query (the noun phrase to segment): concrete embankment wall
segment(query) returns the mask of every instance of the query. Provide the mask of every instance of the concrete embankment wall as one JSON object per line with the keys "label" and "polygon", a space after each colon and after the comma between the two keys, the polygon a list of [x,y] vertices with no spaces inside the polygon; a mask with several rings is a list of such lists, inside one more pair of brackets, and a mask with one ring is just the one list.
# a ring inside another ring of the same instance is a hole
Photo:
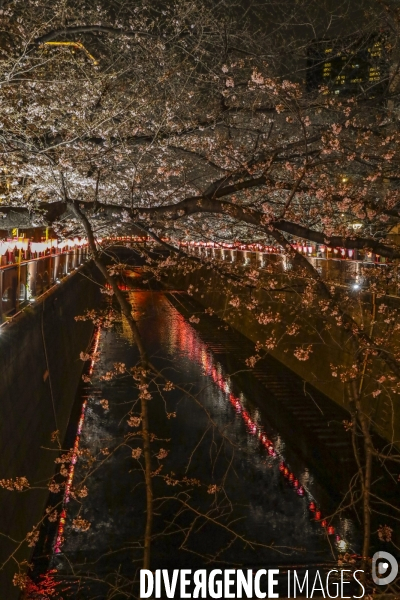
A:
{"label": "concrete embankment wall", "polygon": [[[297,337],[287,335],[286,326],[295,322],[301,312],[307,312],[301,305],[301,295],[293,294],[282,294],[282,302],[279,298],[279,294],[237,286],[234,282],[214,271],[210,266],[182,275],[182,271],[171,270],[166,281],[167,287],[190,291],[194,298],[206,308],[212,308],[223,319],[251,340],[265,344],[273,329],[274,336],[279,342],[273,349],[269,349],[270,354],[341,406],[349,410],[349,387],[341,381],[340,377],[333,378],[331,364],[350,368],[355,361],[354,347],[349,341],[351,337],[347,331],[337,323],[334,317],[327,318],[316,315],[321,313],[309,308],[307,316],[303,318],[301,334]],[[376,379],[389,372],[382,361],[377,360],[367,368],[363,379],[364,407],[370,417],[375,429],[383,438],[400,446],[400,396],[392,392],[388,386],[382,385],[378,396],[373,396],[373,391],[378,388]],[[356,309],[351,314],[357,323],[362,324],[366,332],[370,332],[372,313],[372,299],[366,296],[360,299]],[[388,327],[377,309],[376,321],[373,325],[374,336],[378,334],[384,339]],[[260,310],[273,315],[279,313],[281,319],[276,322],[265,326],[260,323],[257,317]],[[295,347],[312,345],[312,353],[307,361],[298,360],[294,354]],[[240,306],[235,308],[229,303],[233,296],[240,299]],[[257,309],[247,308],[252,300],[256,301]],[[284,287],[284,276],[276,287]],[[392,309],[398,309],[398,299],[394,299],[396,305]],[[266,275],[265,283],[268,288],[268,276]]]}
{"label": "concrete embankment wall", "polygon": [[[0,488],[0,564],[4,563],[18,545],[15,541],[23,540],[25,536],[41,518],[48,498],[47,482],[55,470],[54,460],[59,453],[46,448],[57,448],[51,441],[52,432],[58,430],[61,442],[63,440],[84,364],[79,358],[80,352],[86,350],[91,339],[93,327],[91,322],[76,321],[74,316],[83,314],[86,308],[95,308],[99,301],[99,287],[78,271],[59,285],[0,330],[0,479],[13,479],[25,476],[33,489],[20,493]],[[12,585],[13,574],[18,572],[18,564],[10,559],[0,574],[0,600],[12,600],[19,597],[19,590]],[[20,560],[29,558],[32,549],[25,544],[15,553],[15,559]]]}

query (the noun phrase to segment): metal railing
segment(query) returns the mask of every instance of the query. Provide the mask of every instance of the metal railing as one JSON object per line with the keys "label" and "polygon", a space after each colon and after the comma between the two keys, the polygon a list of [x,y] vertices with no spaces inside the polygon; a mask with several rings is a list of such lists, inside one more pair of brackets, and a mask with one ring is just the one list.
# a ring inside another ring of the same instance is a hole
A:
{"label": "metal railing", "polygon": [[0,322],[4,321],[11,317],[27,304],[44,293],[76,269],[88,259],[88,246],[80,246],[65,251],[51,252],[40,257],[14,262],[0,267]]}

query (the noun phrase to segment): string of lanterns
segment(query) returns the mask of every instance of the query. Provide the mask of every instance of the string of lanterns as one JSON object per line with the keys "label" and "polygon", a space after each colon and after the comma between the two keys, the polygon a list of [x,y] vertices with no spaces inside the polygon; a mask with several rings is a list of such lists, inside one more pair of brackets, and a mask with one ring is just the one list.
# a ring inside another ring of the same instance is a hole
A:
{"label": "string of lanterns", "polygon": [[53,249],[61,251],[67,249],[71,249],[81,247],[87,245],[87,239],[75,237],[74,239],[67,239],[60,241],[56,239],[50,239],[37,242],[32,241],[28,238],[15,238],[4,240],[0,240],[0,256],[5,254],[14,252],[15,250],[27,252],[29,249],[31,253],[38,254],[48,252],[52,252]]}
{"label": "string of lanterns", "polygon": [[[282,254],[282,246],[265,245],[258,243],[245,244],[238,242],[231,243],[204,241],[178,241],[178,245],[182,247],[187,247],[202,248],[218,250],[233,250],[250,251],[277,254]],[[331,252],[338,258],[347,259],[352,259],[355,255],[355,249],[336,248],[332,248],[322,245],[309,245],[304,243],[298,244],[292,243],[292,248],[297,251],[309,256],[319,253],[324,254]],[[151,238],[143,236],[111,236],[106,238],[97,240],[100,244],[102,241],[109,242],[135,242],[139,243],[146,242],[152,242]],[[175,243],[169,238],[160,238],[162,242],[171,243]],[[368,258],[372,258],[372,253],[367,253]]]}
{"label": "string of lanterns", "polygon": [[[15,238],[4,240],[0,240],[0,256],[8,252],[12,252],[16,249],[26,251],[29,249],[32,253],[41,253],[49,251],[53,249],[70,249],[87,245],[87,240],[83,238],[79,238],[75,237],[74,239],[67,239],[60,241],[56,239],[50,239],[38,242],[31,241],[27,238]],[[237,242],[233,243],[224,243],[196,241],[180,241],[179,246],[184,247],[201,248],[219,250],[234,250],[259,252],[273,254],[282,254],[282,248],[278,246],[264,245],[259,243],[245,244]],[[305,243],[296,244],[292,242],[292,248],[308,257],[316,256],[322,258],[331,258],[347,260],[357,260],[355,249],[338,248],[332,248],[322,245],[309,245]],[[98,243],[126,242],[141,243],[153,241],[148,236],[115,236],[97,240]],[[371,260],[374,255],[370,252],[366,252],[365,257]],[[163,242],[170,243],[173,241],[168,238],[162,238]],[[380,255],[375,255],[377,259]]]}

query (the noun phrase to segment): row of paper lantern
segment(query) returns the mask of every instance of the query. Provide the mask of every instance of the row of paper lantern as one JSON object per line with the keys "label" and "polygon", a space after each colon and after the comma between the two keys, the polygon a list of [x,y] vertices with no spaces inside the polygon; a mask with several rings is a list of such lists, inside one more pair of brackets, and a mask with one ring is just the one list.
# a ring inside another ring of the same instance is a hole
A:
{"label": "row of paper lantern", "polygon": [[45,241],[39,242],[31,242],[30,247],[32,252],[44,252],[53,248],[57,248],[61,250],[66,249],[70,249],[83,246],[87,244],[87,239],[81,239],[77,237],[73,239],[68,239],[61,241],[56,240],[58,239],[50,239]]}
{"label": "row of paper lantern", "polygon": [[180,245],[186,246],[186,245],[198,247],[213,248],[217,250],[220,249],[236,250],[257,251],[267,252],[274,253],[281,252],[281,249],[273,246],[266,246],[259,244],[218,243],[212,242],[206,242],[190,241],[181,243]]}
{"label": "row of paper lantern", "polygon": [[16,248],[18,250],[22,250],[26,251],[28,247],[29,241],[28,239],[24,239],[9,239],[0,241],[0,255],[4,255],[8,252],[12,252]]}
{"label": "row of paper lantern", "polygon": [[[334,255],[340,255],[344,259],[347,255],[351,259],[354,255],[354,249],[336,248],[332,248],[324,246],[319,246],[318,250],[322,253],[328,252],[333,252]],[[299,252],[310,255],[314,252],[314,246],[299,245],[293,244],[292,247]]]}
{"label": "row of paper lantern", "polygon": [[78,238],[64,240],[59,242],[57,239],[50,239],[39,242],[33,242],[26,238],[17,238],[0,241],[0,255],[4,255],[8,252],[12,252],[16,249],[18,250],[27,251],[29,246],[32,253],[40,253],[45,252],[53,248],[57,248],[62,250],[66,248],[71,249],[75,247],[81,247],[87,244],[87,240]]}
{"label": "row of paper lantern", "polygon": [[[187,242],[180,242],[180,245],[219,249],[254,251],[258,251],[268,253],[281,253],[281,248],[274,246],[265,246],[261,244],[249,244],[229,243],[204,242],[198,241],[189,241]],[[322,253],[328,252],[333,252],[334,255],[339,255],[343,258],[353,258],[355,254],[354,249],[334,248],[327,247],[323,245],[319,245],[318,250]],[[317,249],[310,245],[292,244],[292,247],[299,252],[308,255],[310,255]],[[149,239],[144,237],[122,236],[124,237],[115,237],[111,239],[124,241],[128,240],[137,241],[145,241]],[[169,242],[169,238],[163,238],[162,241]],[[367,256],[372,256],[370,252]],[[102,239],[97,241],[101,243]]]}

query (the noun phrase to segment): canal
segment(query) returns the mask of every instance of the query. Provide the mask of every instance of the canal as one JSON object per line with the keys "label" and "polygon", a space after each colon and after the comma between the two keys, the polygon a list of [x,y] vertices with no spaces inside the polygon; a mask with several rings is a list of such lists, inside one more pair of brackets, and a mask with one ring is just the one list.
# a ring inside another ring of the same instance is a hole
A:
{"label": "canal", "polygon": [[[166,379],[156,378],[150,385],[149,411],[153,461],[154,513],[151,567],[156,568],[222,568],[226,567],[269,568],[336,567],[338,553],[359,551],[359,535],[349,516],[331,517],[337,505],[341,483],[339,473],[326,473],[333,461],[329,448],[316,452],[317,440],[300,427],[289,426],[284,403],[277,412],[277,381],[288,384],[272,363],[258,368],[259,380],[240,358],[248,352],[245,340],[216,317],[205,314],[186,294],[148,290],[135,277],[129,294],[151,361]],[[99,328],[94,341],[95,360],[88,365],[71,421],[66,448],[75,447],[75,459],[58,462],[62,472],[55,481],[66,481],[61,494],[51,494],[49,502],[58,512],[43,529],[35,555],[35,576],[46,567],[45,581],[59,580],[63,598],[132,598],[137,596],[138,570],[141,566],[146,512],[138,391],[132,372],[139,358],[126,322],[118,316],[110,328]],[[273,373],[261,386],[260,377]],[[337,448],[336,463],[344,448]]]}

